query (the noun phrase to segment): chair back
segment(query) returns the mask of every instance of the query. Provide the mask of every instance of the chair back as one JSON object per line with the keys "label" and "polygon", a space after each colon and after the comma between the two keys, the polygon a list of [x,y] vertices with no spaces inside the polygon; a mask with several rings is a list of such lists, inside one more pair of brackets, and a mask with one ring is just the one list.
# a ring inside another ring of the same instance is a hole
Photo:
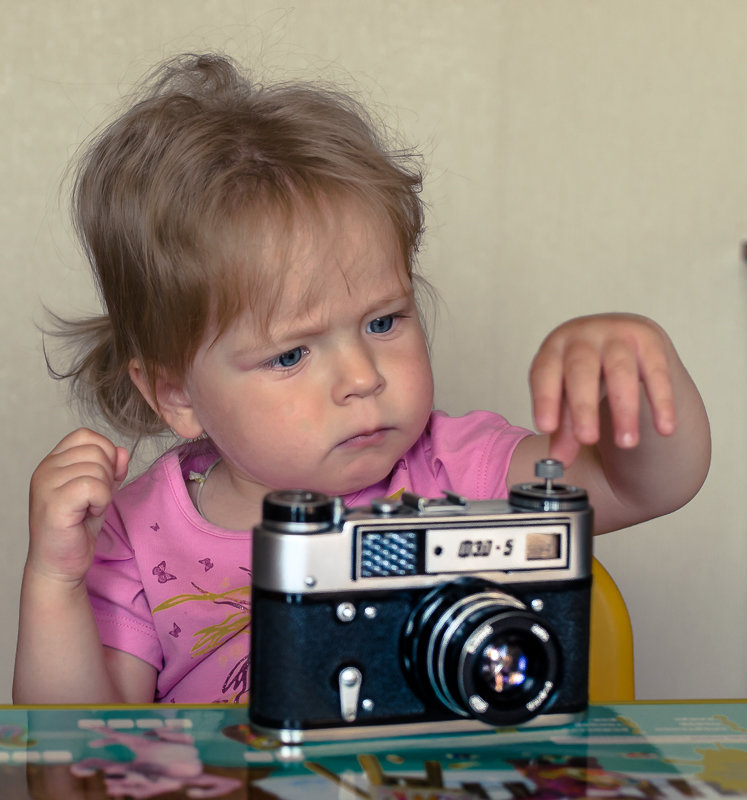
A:
{"label": "chair back", "polygon": [[592,564],[592,578],[590,636],[589,699],[592,703],[612,703],[635,700],[633,637],[629,614],[619,589],[610,575],[595,557]]}

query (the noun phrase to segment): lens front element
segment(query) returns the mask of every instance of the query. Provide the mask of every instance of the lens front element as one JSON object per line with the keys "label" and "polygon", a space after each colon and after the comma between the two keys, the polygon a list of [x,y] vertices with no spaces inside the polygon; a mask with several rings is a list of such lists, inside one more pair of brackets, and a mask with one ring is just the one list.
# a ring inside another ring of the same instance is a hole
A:
{"label": "lens front element", "polygon": [[463,716],[470,716],[494,726],[514,725],[528,720],[537,715],[550,699],[557,681],[559,654],[553,636],[538,616],[529,610],[516,598],[501,591],[474,591],[475,586],[465,595],[466,585],[456,582],[433,592],[412,615],[405,637],[408,644],[405,662],[412,680],[422,689],[429,692],[451,711]]}
{"label": "lens front element", "polygon": [[500,693],[508,692],[513,688],[522,686],[527,678],[526,672],[528,661],[525,653],[520,646],[504,642],[500,644],[491,644],[483,650],[479,670],[479,677],[489,691]]}

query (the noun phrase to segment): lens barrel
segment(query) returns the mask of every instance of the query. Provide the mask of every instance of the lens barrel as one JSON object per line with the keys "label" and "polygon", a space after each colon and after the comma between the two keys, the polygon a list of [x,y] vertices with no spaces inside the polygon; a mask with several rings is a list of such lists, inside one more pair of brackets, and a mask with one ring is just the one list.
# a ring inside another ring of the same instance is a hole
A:
{"label": "lens barrel", "polygon": [[426,694],[454,713],[474,718],[493,726],[515,725],[533,718],[547,705],[557,684],[559,668],[559,649],[551,632],[542,620],[519,600],[491,584],[469,580],[450,583],[429,594],[414,610],[405,629],[403,640],[403,659],[406,673],[415,690]]}

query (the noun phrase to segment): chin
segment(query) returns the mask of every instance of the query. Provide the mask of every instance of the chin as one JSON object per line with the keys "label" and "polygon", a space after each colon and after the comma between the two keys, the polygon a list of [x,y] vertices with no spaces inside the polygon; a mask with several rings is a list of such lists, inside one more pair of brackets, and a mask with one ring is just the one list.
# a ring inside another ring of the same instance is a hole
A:
{"label": "chin", "polygon": [[372,471],[359,478],[352,477],[343,484],[338,483],[334,485],[329,489],[320,488],[319,491],[331,496],[342,496],[356,493],[375,485],[385,480],[394,468],[392,466],[385,470]]}

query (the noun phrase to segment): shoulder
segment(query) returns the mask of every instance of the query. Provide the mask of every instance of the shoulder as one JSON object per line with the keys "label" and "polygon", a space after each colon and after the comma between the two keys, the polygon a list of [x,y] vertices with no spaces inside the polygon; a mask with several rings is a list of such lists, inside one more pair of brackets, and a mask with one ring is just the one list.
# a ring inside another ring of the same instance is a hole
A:
{"label": "shoulder", "polygon": [[[479,499],[505,496],[508,466],[517,444],[532,431],[512,425],[501,415],[487,411],[474,411],[462,416],[452,417],[440,411],[434,411],[422,437],[405,457],[409,472],[420,473],[419,482],[425,484],[422,493],[433,493],[434,489],[455,491],[473,499]],[[417,478],[413,475],[413,485]]]}
{"label": "shoulder", "polygon": [[461,416],[451,416],[442,411],[434,411],[430,418],[421,442],[432,449],[460,449],[466,446],[481,446],[501,441],[508,445],[512,442],[518,441],[531,431],[512,425],[504,417],[497,413],[483,410],[475,410]]}

